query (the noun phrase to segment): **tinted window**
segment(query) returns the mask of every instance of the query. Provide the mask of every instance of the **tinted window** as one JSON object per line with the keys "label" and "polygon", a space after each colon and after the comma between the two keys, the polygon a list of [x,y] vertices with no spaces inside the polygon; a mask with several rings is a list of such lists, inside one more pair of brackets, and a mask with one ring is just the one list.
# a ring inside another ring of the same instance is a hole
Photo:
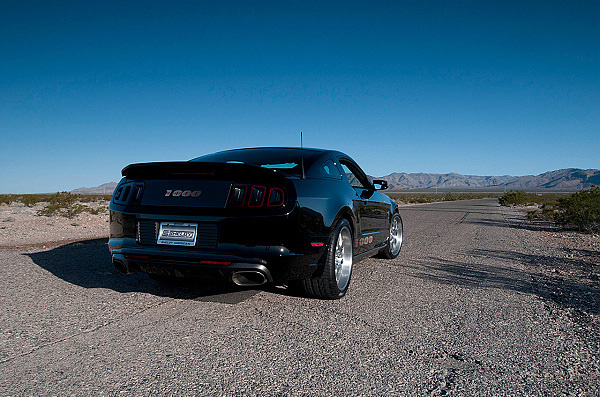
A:
{"label": "tinted window", "polygon": [[356,174],[346,165],[342,163],[341,165],[351,186],[354,187],[361,188],[365,188],[365,187],[360,181]]}
{"label": "tinted window", "polygon": [[332,160],[328,160],[320,166],[319,169],[320,175],[327,178],[338,179],[342,179],[342,175],[340,173],[338,168],[334,163]]}
{"label": "tinted window", "polygon": [[276,170],[294,175],[301,175],[301,160],[302,156],[306,168],[314,162],[321,152],[308,149],[301,150],[292,148],[252,148],[250,149],[244,149],[225,151],[207,155],[196,158],[190,161],[199,162],[240,163],[253,165]]}

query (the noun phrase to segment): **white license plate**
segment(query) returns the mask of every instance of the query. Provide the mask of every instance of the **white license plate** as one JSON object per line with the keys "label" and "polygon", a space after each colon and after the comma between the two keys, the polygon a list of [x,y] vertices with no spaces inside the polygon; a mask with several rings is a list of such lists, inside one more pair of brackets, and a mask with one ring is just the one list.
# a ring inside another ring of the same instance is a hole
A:
{"label": "white license plate", "polygon": [[167,222],[161,222],[158,235],[157,244],[168,245],[193,246],[195,245],[197,233],[198,224],[189,223]]}

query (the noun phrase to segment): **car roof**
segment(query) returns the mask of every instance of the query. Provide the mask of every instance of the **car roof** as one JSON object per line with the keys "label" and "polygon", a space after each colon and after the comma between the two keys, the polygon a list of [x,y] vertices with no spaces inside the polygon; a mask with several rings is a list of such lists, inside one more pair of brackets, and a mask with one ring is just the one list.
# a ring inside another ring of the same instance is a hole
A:
{"label": "car roof", "polygon": [[293,151],[297,152],[297,155],[300,156],[302,151],[306,154],[319,157],[317,158],[330,157],[334,158],[337,157],[344,157],[350,159],[352,158],[344,153],[339,151],[327,149],[315,148],[287,147],[252,147],[248,148],[244,148],[232,149],[221,151],[216,152],[198,157],[189,161],[193,161],[200,158],[214,154],[227,153],[243,152],[262,151],[283,151],[281,150],[289,151]]}
{"label": "car roof", "polygon": [[285,147],[250,147],[248,148],[242,148],[232,149],[216,152],[219,153],[232,152],[239,151],[243,151],[266,150],[278,150],[302,151],[300,150],[315,152],[319,153],[332,152],[340,153],[333,150],[317,148]]}

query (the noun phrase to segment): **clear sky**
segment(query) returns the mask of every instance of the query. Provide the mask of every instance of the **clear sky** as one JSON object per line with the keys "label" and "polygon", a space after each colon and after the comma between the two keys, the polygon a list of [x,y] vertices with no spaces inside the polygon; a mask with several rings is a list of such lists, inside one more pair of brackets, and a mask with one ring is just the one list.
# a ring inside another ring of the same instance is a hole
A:
{"label": "clear sky", "polygon": [[0,193],[55,192],[120,180],[120,169],[132,162],[184,160],[216,151],[239,147],[299,145],[299,131],[304,131],[304,146],[336,149],[349,153],[370,175],[381,176],[394,172],[453,172],[478,175],[527,175],[563,168],[600,168],[600,1],[344,1],[336,2],[320,1],[43,1],[1,0],[0,11]]}

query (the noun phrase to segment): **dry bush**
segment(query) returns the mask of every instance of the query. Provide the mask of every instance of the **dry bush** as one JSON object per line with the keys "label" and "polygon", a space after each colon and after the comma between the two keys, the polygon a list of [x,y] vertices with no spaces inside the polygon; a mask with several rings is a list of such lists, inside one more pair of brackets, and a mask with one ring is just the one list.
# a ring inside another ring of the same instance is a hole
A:
{"label": "dry bush", "polygon": [[91,214],[97,214],[104,212],[105,208],[92,208],[86,205],[81,204],[81,202],[101,202],[106,200],[106,196],[78,195],[65,192],[59,192],[49,197],[47,206],[37,211],[37,215],[46,216],[60,215],[68,218],[72,218],[84,212],[87,212]]}
{"label": "dry bush", "polygon": [[453,201],[477,199],[489,198],[498,196],[498,193],[486,193],[482,192],[464,193],[455,192],[435,193],[423,193],[401,192],[385,192],[388,196],[397,202],[402,203],[429,203],[445,201]]}
{"label": "dry bush", "polygon": [[588,190],[584,190],[574,193],[567,197],[559,199],[555,216],[556,222],[564,226],[571,226],[582,232],[595,233],[600,232],[600,189],[597,185]]}

